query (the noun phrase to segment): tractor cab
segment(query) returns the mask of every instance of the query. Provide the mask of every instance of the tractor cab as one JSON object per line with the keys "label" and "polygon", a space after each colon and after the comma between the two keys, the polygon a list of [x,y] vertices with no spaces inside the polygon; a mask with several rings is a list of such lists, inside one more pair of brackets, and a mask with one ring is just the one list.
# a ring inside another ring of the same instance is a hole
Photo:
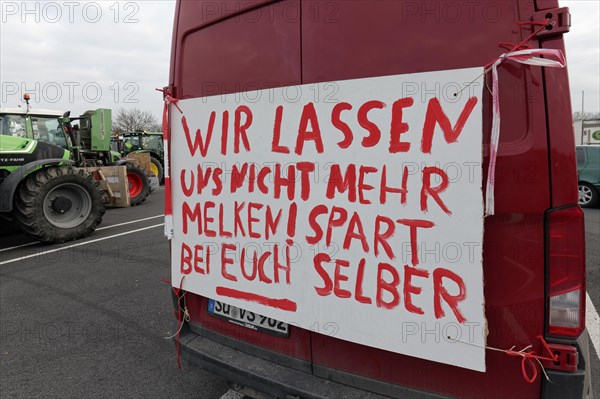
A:
{"label": "tractor cab", "polygon": [[149,153],[151,162],[151,172],[158,177],[162,184],[164,176],[163,166],[164,168],[164,149],[162,132],[154,132],[138,131],[124,133],[112,140],[111,147],[113,150],[117,150],[124,156],[133,153]]}
{"label": "tractor cab", "polygon": [[122,142],[121,150],[125,153],[129,153],[137,151],[145,151],[151,153],[152,156],[162,160],[164,153],[162,132],[153,132],[139,131],[137,132],[128,132],[120,135],[118,141]]}
{"label": "tractor cab", "polygon": [[4,108],[0,110],[0,134],[8,136],[18,137],[36,140],[56,145],[65,149],[70,149],[73,145],[69,137],[63,127],[59,119],[63,115],[59,111],[39,109],[33,112],[20,108]]}
{"label": "tractor cab", "polygon": [[111,152],[110,142],[111,132],[111,109],[90,110],[77,117],[71,117],[69,112],[65,112],[53,110],[33,109],[29,108],[26,110],[21,108],[7,109],[0,109],[0,134],[25,138],[55,145],[71,152],[74,160],[78,162],[81,156],[89,164],[100,165],[110,165],[121,158],[120,154]]}

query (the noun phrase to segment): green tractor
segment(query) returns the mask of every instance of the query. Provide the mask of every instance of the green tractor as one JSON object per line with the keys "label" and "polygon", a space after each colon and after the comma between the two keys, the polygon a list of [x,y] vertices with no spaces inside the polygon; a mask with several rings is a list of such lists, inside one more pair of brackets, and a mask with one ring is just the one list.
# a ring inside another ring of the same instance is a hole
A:
{"label": "green tractor", "polygon": [[9,121],[7,126],[22,126],[21,130],[11,134],[59,146],[69,151],[77,166],[86,167],[96,167],[122,165],[126,165],[131,206],[136,206],[145,201],[151,190],[150,182],[145,172],[130,159],[123,159],[120,153],[111,151],[110,144],[112,121],[110,109],[100,109],[89,111],[78,117],[71,117],[69,112],[65,113],[46,110],[30,110],[26,112],[20,109],[3,110],[0,114]]}
{"label": "green tractor", "polygon": [[47,242],[60,243],[84,237],[94,231],[101,222],[105,211],[103,192],[91,173],[76,167],[80,160],[72,159],[72,153],[61,146],[33,139],[26,138],[25,114],[12,113],[8,114],[0,113],[0,217],[18,225],[23,232],[37,240]]}
{"label": "green tractor", "polygon": [[140,131],[138,132],[123,133],[117,137],[113,137],[111,141],[111,149],[119,153],[124,156],[134,153],[148,153],[150,156],[151,165],[150,165],[152,173],[158,178],[161,185],[164,181],[164,158],[163,137],[162,132],[150,132]]}

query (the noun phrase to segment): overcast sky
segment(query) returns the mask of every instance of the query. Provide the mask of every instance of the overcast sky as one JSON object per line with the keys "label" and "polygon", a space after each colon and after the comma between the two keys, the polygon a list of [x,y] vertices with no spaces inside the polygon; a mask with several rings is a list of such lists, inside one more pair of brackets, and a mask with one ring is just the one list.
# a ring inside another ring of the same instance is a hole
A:
{"label": "overcast sky", "polygon": [[[135,107],[151,111],[159,118],[162,109],[161,95],[153,89],[167,84],[174,8],[175,1],[109,1],[0,1],[2,14],[0,28],[0,106],[14,107],[21,103],[22,92],[31,93],[33,107],[63,110],[71,110],[73,114],[79,114],[88,109],[103,107],[116,109]],[[600,112],[600,8],[598,1],[579,1],[564,1],[560,5],[570,7],[572,18],[572,31],[565,36],[569,69],[573,111],[581,111],[581,92],[585,89],[585,111]]]}

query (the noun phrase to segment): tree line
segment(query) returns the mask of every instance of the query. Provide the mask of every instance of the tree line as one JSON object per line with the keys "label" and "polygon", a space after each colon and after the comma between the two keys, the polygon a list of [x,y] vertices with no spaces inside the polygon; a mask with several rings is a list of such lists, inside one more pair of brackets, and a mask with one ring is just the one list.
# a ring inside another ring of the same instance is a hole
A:
{"label": "tree line", "polygon": [[147,131],[162,131],[162,126],[152,112],[134,108],[129,109],[119,108],[113,116],[112,127],[112,131],[115,136],[126,132]]}

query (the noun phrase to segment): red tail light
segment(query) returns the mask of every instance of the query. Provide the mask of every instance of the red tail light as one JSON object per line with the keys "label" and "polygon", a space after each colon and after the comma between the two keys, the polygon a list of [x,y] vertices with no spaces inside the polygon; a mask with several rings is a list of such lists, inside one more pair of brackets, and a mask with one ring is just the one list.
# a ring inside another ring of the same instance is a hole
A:
{"label": "red tail light", "polygon": [[550,211],[547,215],[547,223],[546,232],[548,285],[547,290],[547,333],[552,336],[561,337],[577,337],[582,333],[585,327],[585,306],[586,300],[584,214],[579,206]]}

